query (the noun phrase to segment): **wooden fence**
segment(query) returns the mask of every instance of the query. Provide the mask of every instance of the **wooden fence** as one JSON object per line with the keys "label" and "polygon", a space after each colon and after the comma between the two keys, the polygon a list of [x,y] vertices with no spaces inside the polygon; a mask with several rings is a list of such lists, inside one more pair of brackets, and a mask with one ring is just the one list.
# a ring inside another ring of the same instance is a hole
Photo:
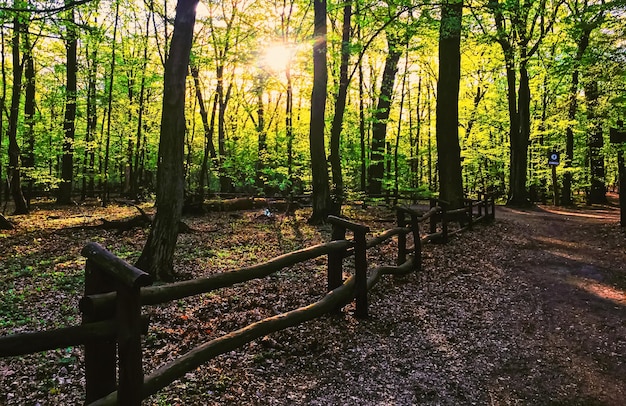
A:
{"label": "wooden fence", "polygon": [[[332,226],[331,241],[282,255],[260,264],[202,278],[152,287],[151,276],[116,257],[97,244],[89,242],[80,253],[87,258],[85,272],[85,294],[80,303],[83,325],[40,332],[25,333],[0,337],[0,357],[15,356],[70,346],[85,345],[86,403],[92,405],[140,405],[142,400],[157,392],[185,374],[221,354],[234,350],[255,339],[327,314],[340,311],[341,307],[355,299],[355,317],[368,317],[367,293],[384,274],[399,275],[421,270],[422,245],[427,242],[446,242],[451,235],[471,227],[479,221],[491,220],[496,216],[493,196],[480,196],[480,200],[466,200],[463,209],[446,210],[446,202],[431,199],[429,210],[418,212],[415,208],[397,207],[397,226],[367,241],[368,227],[339,217],[329,216],[328,221]],[[306,306],[262,320],[202,344],[144,377],[142,362],[141,335],[147,333],[148,321],[141,314],[141,305],[154,305],[208,292],[235,284],[267,276],[282,269],[327,254],[327,293],[321,300]],[[368,269],[367,250],[394,237],[398,238],[396,265]],[[346,257],[354,257],[354,273],[347,280],[343,281],[343,264]],[[448,227],[452,221],[461,225],[453,231]],[[413,246],[407,246],[409,233],[413,237]],[[352,240],[345,239],[348,231],[352,233]],[[429,233],[422,233],[421,228],[425,228]]]}

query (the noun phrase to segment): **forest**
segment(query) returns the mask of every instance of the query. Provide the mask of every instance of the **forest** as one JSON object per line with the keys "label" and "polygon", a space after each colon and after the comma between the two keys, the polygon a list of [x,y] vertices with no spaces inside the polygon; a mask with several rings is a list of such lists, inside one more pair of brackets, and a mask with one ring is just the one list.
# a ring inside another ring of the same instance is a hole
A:
{"label": "forest", "polygon": [[0,403],[13,404],[280,404],[538,404],[623,405],[626,398],[626,334],[622,316],[626,302],[624,204],[618,217],[616,201],[623,181],[626,103],[626,0],[476,0],[344,2],[285,0],[0,0],[1,38],[0,153]]}
{"label": "forest", "polygon": [[[479,191],[497,192],[512,204],[551,200],[568,205],[581,198],[589,202],[604,202],[607,188],[616,188],[619,144],[609,143],[609,130],[617,127],[626,107],[625,86],[624,1],[585,0],[405,2],[245,1],[198,2],[184,93],[183,169],[185,202],[201,202],[210,195],[236,193],[266,196],[322,194],[330,210],[344,199],[383,195],[436,196],[456,200],[447,188],[467,196]],[[113,193],[133,199],[147,199],[155,194],[162,115],[166,117],[163,76],[171,48],[176,3],[172,0],[14,1],[1,3],[2,69],[0,148],[1,200],[14,202],[15,213],[26,213],[32,200],[46,196],[64,204],[97,196],[105,206]],[[554,151],[562,159],[553,180],[547,158]]]}

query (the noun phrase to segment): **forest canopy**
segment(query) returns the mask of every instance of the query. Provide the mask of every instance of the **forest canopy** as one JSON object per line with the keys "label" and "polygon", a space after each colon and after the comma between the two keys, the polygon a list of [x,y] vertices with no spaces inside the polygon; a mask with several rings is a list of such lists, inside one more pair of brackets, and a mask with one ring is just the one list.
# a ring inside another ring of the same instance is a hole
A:
{"label": "forest canopy", "polygon": [[[176,0],[59,1],[14,0],[0,2],[2,65],[0,148],[1,200],[15,202],[16,212],[27,212],[31,200],[43,196],[56,197],[60,203],[97,196],[106,203],[111,192],[133,198],[147,198],[155,192],[165,66],[172,37]],[[520,201],[552,198],[552,179],[547,153],[558,152],[562,159],[556,171],[560,201],[569,204],[578,196],[601,202],[607,189],[617,184],[617,143],[609,143],[609,133],[626,114],[626,6],[623,1],[583,0],[466,0],[461,3],[460,76],[458,98],[458,138],[464,194],[490,190]],[[241,193],[271,196],[310,193],[312,188],[310,133],[313,83],[314,13],[313,1],[202,1],[198,4],[186,88],[184,165],[185,199],[200,201],[214,193]],[[325,2],[327,81],[322,139],[328,160],[330,191],[340,196],[398,194],[416,197],[438,194],[440,186],[435,120],[446,120],[445,110],[436,118],[440,39],[445,32],[440,25],[442,5],[438,2],[359,2]]]}

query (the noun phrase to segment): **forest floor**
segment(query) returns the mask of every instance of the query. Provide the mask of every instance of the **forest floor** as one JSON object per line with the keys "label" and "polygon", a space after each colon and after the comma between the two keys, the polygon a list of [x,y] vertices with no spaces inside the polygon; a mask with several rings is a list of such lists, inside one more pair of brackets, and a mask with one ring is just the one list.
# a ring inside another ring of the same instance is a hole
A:
{"label": "forest floor", "polygon": [[[145,401],[152,405],[621,405],[626,405],[626,238],[619,226],[619,211],[614,205],[571,208],[540,206],[521,211],[498,206],[495,222],[456,236],[446,245],[425,245],[422,272],[402,277],[384,277],[369,295],[369,319],[354,319],[352,306],[346,306],[340,315],[324,317],[271,335],[214,359]],[[133,207],[84,205],[62,208],[42,203],[29,215],[9,217],[18,228],[0,232],[0,335],[80,324],[77,302],[82,294],[84,261],[79,252],[88,241],[95,241],[129,262],[135,261],[147,236],[147,228],[120,232],[85,227],[103,218],[110,220],[132,217],[138,212]],[[320,258],[261,279],[163,306],[145,308],[152,321],[143,345],[146,374],[199,344],[258,320],[314,302],[324,295],[326,259]],[[291,216],[264,217],[262,209],[184,217],[193,232],[180,235],[176,253],[176,270],[187,279],[258,263],[275,256],[329,240],[330,228],[306,226],[306,208]],[[20,357],[0,358],[0,405],[71,405],[84,403],[82,348],[72,347]],[[346,209],[345,216],[370,226],[373,235],[393,226],[394,213],[382,208]],[[374,264],[394,264],[394,242],[367,253]]]}

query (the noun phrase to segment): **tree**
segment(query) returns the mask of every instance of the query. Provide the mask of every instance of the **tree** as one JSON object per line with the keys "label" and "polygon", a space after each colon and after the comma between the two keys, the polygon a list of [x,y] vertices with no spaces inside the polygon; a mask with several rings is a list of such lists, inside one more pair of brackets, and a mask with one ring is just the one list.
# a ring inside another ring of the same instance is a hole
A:
{"label": "tree", "polygon": [[605,173],[604,156],[602,152],[604,145],[602,126],[601,120],[598,116],[598,101],[600,94],[598,83],[595,79],[590,79],[585,85],[585,96],[587,107],[588,133],[587,143],[589,150],[590,188],[588,199],[590,204],[607,204],[605,177]]}
{"label": "tree", "polygon": [[211,111],[211,117],[209,122],[208,113],[205,104],[200,84],[199,73],[199,69],[194,63],[190,68],[192,79],[193,77],[195,88],[195,93],[199,108],[202,122],[205,141],[203,151],[203,157],[200,170],[198,190],[196,194],[197,201],[202,204],[204,200],[207,174],[209,166],[209,156],[214,163],[218,159],[213,142],[214,124],[218,101],[216,92]]}
{"label": "tree", "polygon": [[107,206],[110,199],[110,183],[109,170],[111,142],[112,113],[113,101],[113,91],[116,67],[116,42],[119,20],[119,1],[115,1],[115,13],[113,29],[112,48],[111,56],[110,73],[108,84],[108,101],[106,117],[107,122],[104,163],[104,178],[102,196],[102,202],[103,206]]}
{"label": "tree", "polygon": [[[507,97],[509,113],[510,165],[510,188],[507,204],[515,206],[524,206],[529,204],[528,192],[526,184],[527,178],[528,150],[531,122],[530,113],[531,91],[530,93],[528,66],[530,59],[537,51],[542,41],[553,25],[558,8],[560,4],[558,0],[554,3],[544,0],[536,2],[525,0],[504,3],[499,0],[489,0],[487,6],[493,16],[495,24],[495,39],[500,44],[504,56],[507,81]],[[516,89],[517,78],[519,72],[519,89]]]}
{"label": "tree", "polygon": [[[20,52],[20,38],[25,26],[23,22],[24,17],[21,13],[16,12],[14,18],[12,45],[13,73],[13,82],[10,112],[7,132],[9,141],[8,149],[9,161],[9,168],[8,172],[10,189],[15,206],[15,214],[27,214],[29,211],[22,191],[21,180],[21,173],[20,150],[17,140],[17,135],[23,68]],[[18,8],[20,3],[19,0],[15,0],[14,7]]]}
{"label": "tree", "polygon": [[[25,30],[24,37],[24,80],[25,84],[24,111],[24,136],[26,148],[22,162],[23,166],[33,171],[35,166],[35,132],[34,128],[35,124],[36,102],[36,84],[33,51],[29,37],[28,30]],[[29,210],[33,191],[33,180],[32,175],[28,177],[28,181],[25,196]]]}
{"label": "tree", "polygon": [[439,44],[439,77],[437,82],[436,131],[440,188],[440,198],[448,202],[451,208],[457,208],[463,206],[463,188],[459,139],[458,138],[458,125],[459,121],[458,104],[461,61],[460,47],[463,0],[450,0],[442,2]]}
{"label": "tree", "polygon": [[342,174],[340,149],[342,128],[349,86],[348,66],[350,54],[351,18],[352,15],[351,2],[346,2],[343,9],[343,24],[342,33],[340,73],[338,93],[335,102],[335,112],[332,123],[331,130],[331,138],[330,145],[331,151],[329,159],[331,164],[333,184],[333,198],[336,204],[340,207],[343,202],[344,187]]}
{"label": "tree", "polygon": [[[566,136],[566,143],[564,165],[566,169],[572,166],[574,155],[574,124],[578,108],[578,99],[581,64],[586,51],[589,45],[591,34],[595,29],[599,27],[604,20],[605,9],[597,10],[589,5],[586,1],[573,0],[566,2],[571,18],[575,20],[574,25],[570,31],[572,38],[576,43],[576,51],[571,60],[572,68],[570,89],[569,94]],[[572,197],[572,182],[573,178],[571,170],[566,170],[563,175],[563,183],[561,200],[561,204],[570,206],[573,202]]]}
{"label": "tree", "polygon": [[[57,201],[58,204],[70,204],[73,186],[73,161],[75,130],[76,106],[77,76],[77,48],[78,38],[74,18],[74,8],[69,8],[67,12],[66,35],[66,97],[65,112],[63,124],[63,132],[64,136],[61,172],[61,181],[58,192]],[[66,6],[72,2],[66,0]]]}
{"label": "tree", "polygon": [[401,30],[398,24],[390,24],[386,30],[386,35],[388,47],[388,52],[386,55],[380,90],[377,106],[374,114],[372,132],[371,155],[371,159],[368,172],[368,193],[375,195],[381,194],[383,190],[384,164],[387,127],[393,95],[395,80],[398,69],[398,63],[402,54],[402,47],[403,43],[401,34],[397,31]]}
{"label": "tree", "polygon": [[196,8],[199,0],[178,0],[173,34],[170,45],[170,51],[166,61],[164,81],[163,106],[161,116],[161,131],[158,156],[159,164],[157,170],[157,211],[145,246],[136,265],[158,279],[169,280],[173,279],[173,258],[178,232],[179,223],[182,213],[184,185],[183,151],[186,126],[185,111],[186,78],[188,69],[195,22]]}
{"label": "tree", "polygon": [[314,22],[313,65],[314,75],[311,99],[310,130],[309,134],[311,163],[313,211],[311,216],[308,220],[310,224],[317,224],[324,222],[331,210],[330,190],[324,139],[325,110],[327,87],[327,45],[326,41],[327,27],[326,21],[327,11],[326,0],[314,0]]}

